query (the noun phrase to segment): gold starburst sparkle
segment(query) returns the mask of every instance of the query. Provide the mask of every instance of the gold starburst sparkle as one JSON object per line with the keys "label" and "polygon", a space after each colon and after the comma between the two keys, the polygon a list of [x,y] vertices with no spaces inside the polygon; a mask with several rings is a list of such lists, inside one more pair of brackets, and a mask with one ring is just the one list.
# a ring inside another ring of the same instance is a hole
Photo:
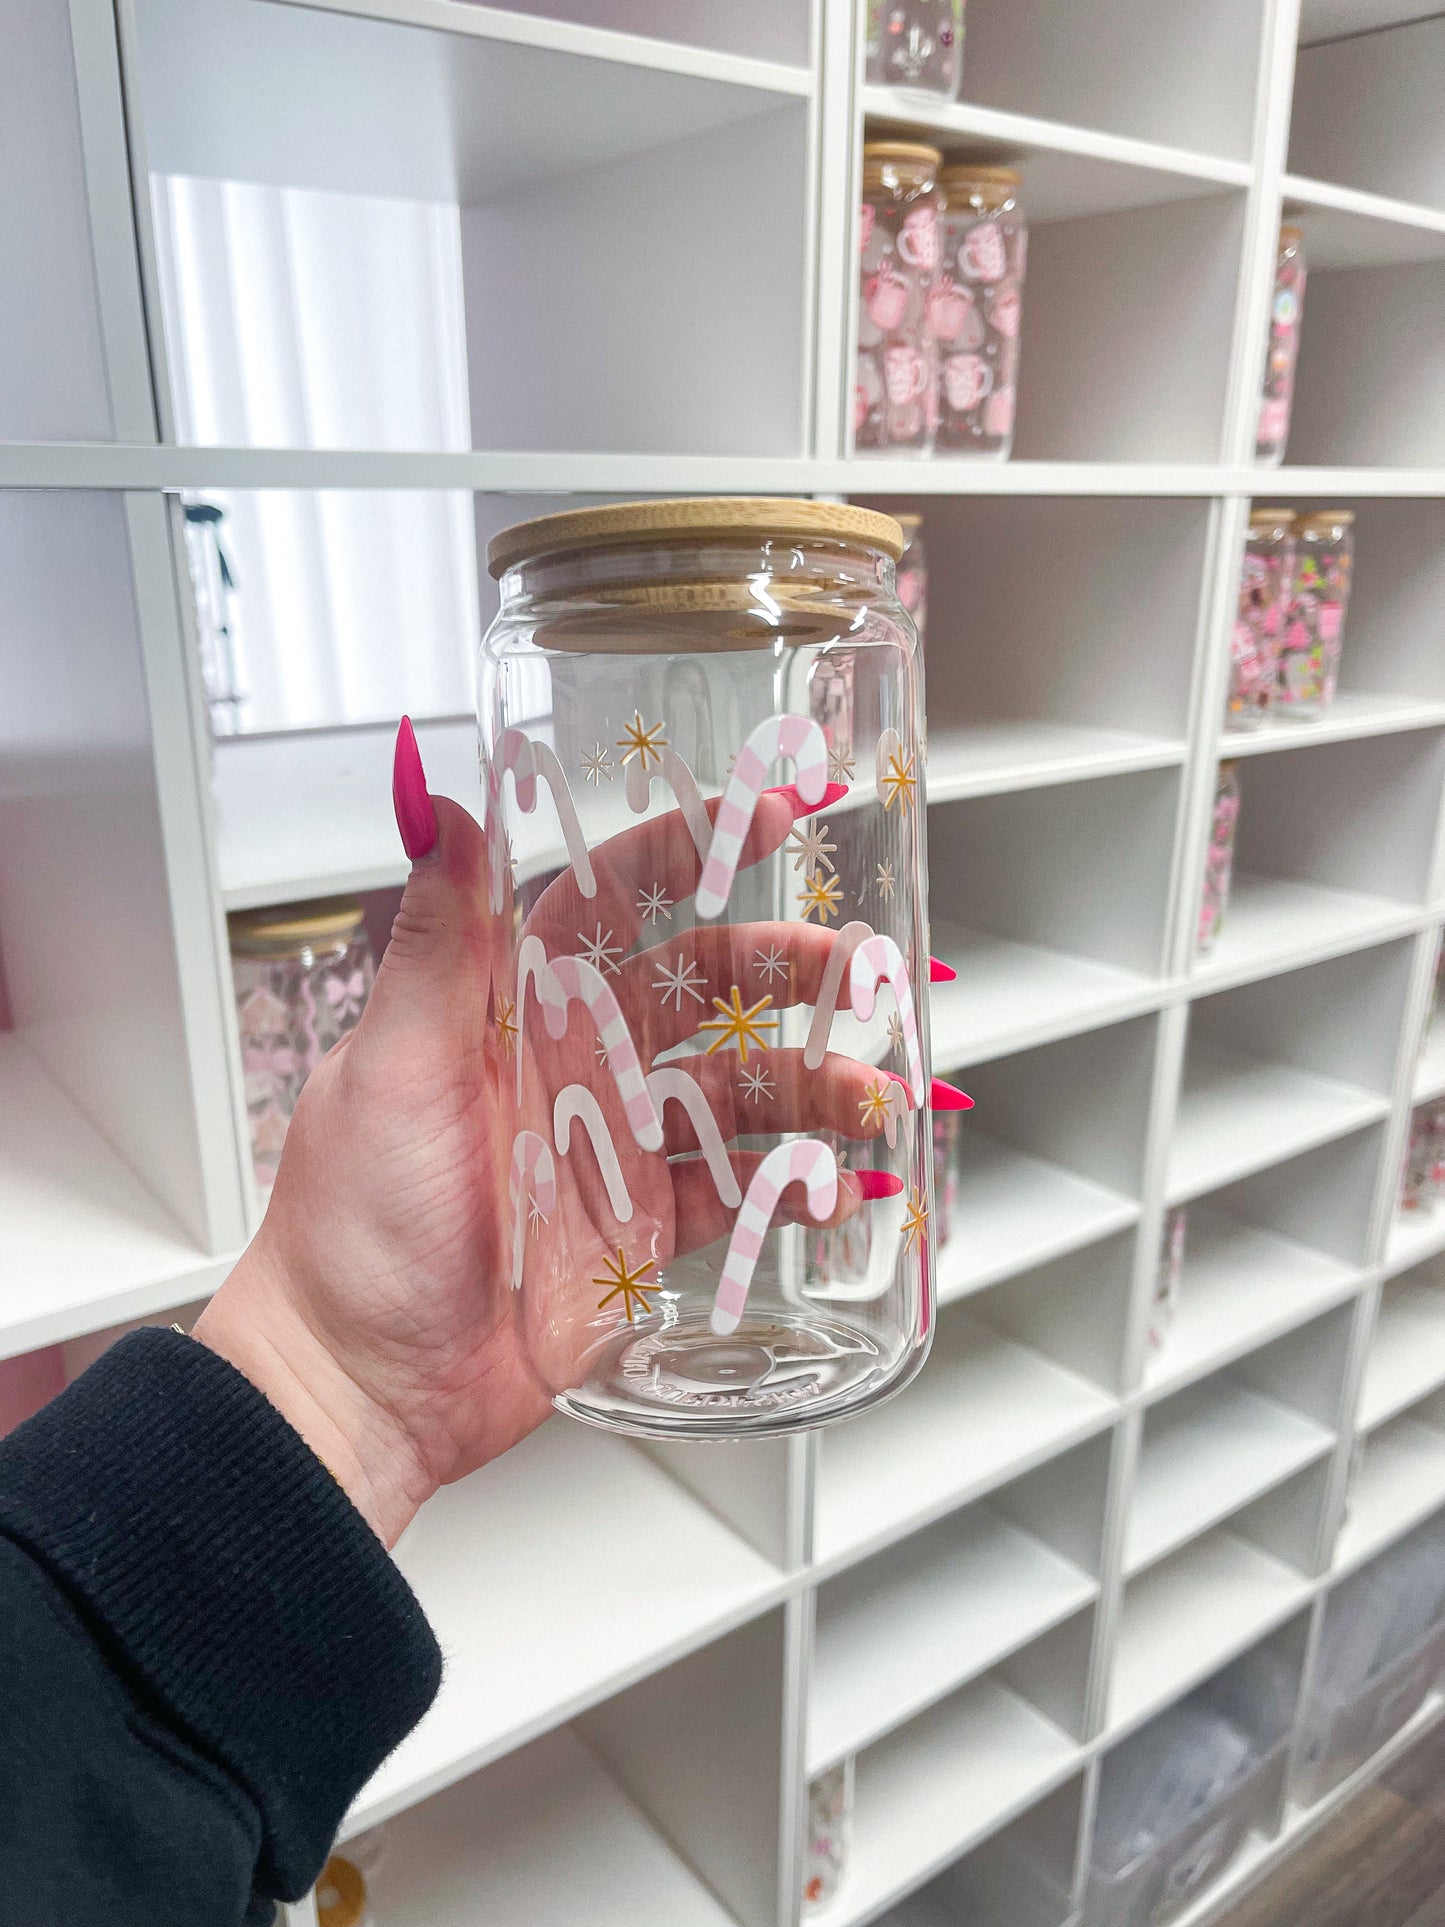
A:
{"label": "gold starburst sparkle", "polygon": [[843,888],[836,877],[826,876],[820,871],[813,871],[807,880],[805,889],[796,896],[801,910],[802,919],[806,921],[816,912],[821,923],[825,924],[838,913]]}
{"label": "gold starburst sparkle", "polygon": [[891,753],[879,784],[884,791],[884,811],[890,811],[895,801],[900,804],[902,814],[906,815],[914,803],[917,786],[914,756],[898,750]]}
{"label": "gold starburst sparkle", "polygon": [[640,1308],[642,1315],[649,1315],[652,1309],[648,1294],[661,1288],[657,1280],[647,1285],[640,1282],[652,1267],[651,1260],[645,1261],[635,1269],[630,1267],[623,1248],[618,1247],[615,1261],[611,1256],[605,1260],[603,1274],[592,1278],[592,1285],[607,1288],[598,1303],[598,1310],[603,1309],[615,1297],[621,1296],[628,1323],[634,1323],[634,1301]]}
{"label": "gold starburst sparkle", "polygon": [[625,752],[621,759],[624,766],[637,756],[644,771],[649,768],[650,761],[660,766],[662,761],[661,750],[668,746],[661,723],[649,727],[643,723],[640,712],[635,712],[632,721],[625,727],[623,736],[617,740],[617,746]]}
{"label": "gold starburst sparkle", "polygon": [[722,1048],[735,1044],[742,1062],[746,1065],[750,1045],[765,1051],[769,1046],[761,1032],[777,1029],[777,1019],[759,1016],[772,1004],[772,997],[766,995],[745,1010],[742,1005],[739,986],[733,985],[728,1000],[716,997],[711,1001],[720,1014],[718,1018],[702,1021],[700,1030],[716,1030],[719,1034],[706,1050],[709,1055]]}
{"label": "gold starburst sparkle", "polygon": [[878,1081],[868,1085],[859,1105],[863,1126],[867,1128],[880,1128],[885,1125],[890,1114],[890,1089]]}
{"label": "gold starburst sparkle", "polygon": [[921,1194],[910,1188],[907,1200],[907,1211],[902,1228],[905,1251],[910,1251],[920,1245],[927,1232],[928,1211],[922,1200]]}
{"label": "gold starburst sparkle", "polygon": [[516,1020],[515,1005],[512,1001],[502,1000],[498,1005],[496,1017],[497,1028],[504,1052],[510,1058],[514,1050],[519,1030]]}

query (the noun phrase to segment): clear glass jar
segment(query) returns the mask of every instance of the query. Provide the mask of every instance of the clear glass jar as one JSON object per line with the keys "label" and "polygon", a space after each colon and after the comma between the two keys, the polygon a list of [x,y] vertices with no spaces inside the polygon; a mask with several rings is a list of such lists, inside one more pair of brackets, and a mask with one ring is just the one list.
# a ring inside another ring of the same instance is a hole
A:
{"label": "clear glass jar", "polygon": [[899,525],[869,510],[805,501],[689,500],[567,512],[502,533],[489,546],[502,606],[482,648],[479,707],[493,902],[512,939],[489,1023],[501,1089],[513,1099],[513,1272],[521,1329],[535,1370],[561,1410],[602,1426],[653,1436],[750,1436],[814,1426],[872,1404],[902,1386],[922,1363],[932,1325],[931,1116],[927,1103],[927,911],[921,756],[922,666],[913,628],[895,593]]}
{"label": "clear glass jar", "polygon": [[317,1062],[359,1019],[374,980],[374,962],[359,903],[343,900],[323,900],[231,915],[228,922],[245,1091],[256,1181],[264,1195],[272,1187],[287,1127],[306,1079]]}
{"label": "clear glass jar", "polygon": [[864,145],[860,245],[860,286],[854,420],[856,448],[931,452],[937,419],[936,358],[933,339],[925,324],[926,304],[938,270],[940,242],[936,178],[941,156],[936,148],[905,142],[880,142]]}
{"label": "clear glass jar", "polygon": [[807,1863],[804,1879],[803,1901],[806,1908],[822,1907],[835,1896],[846,1873],[851,1843],[853,1819],[855,1764],[851,1755],[816,1777],[809,1785]]}
{"label": "clear glass jar", "polygon": [[1419,1106],[1411,1114],[1399,1204],[1402,1211],[1415,1212],[1433,1209],[1436,1199],[1435,1173],[1436,1159],[1436,1121],[1433,1106]]}
{"label": "clear glass jar", "polygon": [[1293,565],[1293,513],[1287,509],[1257,508],[1252,511],[1245,548],[1238,607],[1231,639],[1230,679],[1226,703],[1226,728],[1255,729],[1267,721],[1277,678],[1282,636],[1291,592]]}
{"label": "clear glass jar", "polygon": [[1294,721],[1318,720],[1332,701],[1336,690],[1353,566],[1353,511],[1318,510],[1295,519],[1291,597],[1280,651],[1275,701],[1281,715]]}
{"label": "clear glass jar", "polygon": [[1233,865],[1235,840],[1240,804],[1240,790],[1237,762],[1225,761],[1219,765],[1206,862],[1198,930],[1197,952],[1201,956],[1208,954],[1217,939],[1227,905]]}
{"label": "clear glass jar", "polygon": [[1028,232],[1019,200],[1020,175],[1013,169],[963,163],[945,166],[939,177],[942,235],[942,267],[927,297],[926,322],[937,347],[939,394],[936,446],[941,450],[1006,458],[1012,449]]}
{"label": "clear glass jar", "polygon": [[964,0],[869,0],[866,23],[866,79],[868,84],[899,87],[942,95],[950,100],[957,98],[962,72],[965,9]]}
{"label": "clear glass jar", "polygon": [[1256,442],[1256,460],[1275,465],[1283,460],[1288,436],[1306,281],[1306,266],[1301,229],[1287,225],[1280,230],[1264,385]]}
{"label": "clear glass jar", "polygon": [[903,532],[905,547],[896,569],[898,597],[911,618],[921,644],[926,640],[928,565],[920,514],[902,513],[895,518]]}
{"label": "clear glass jar", "polygon": [[1151,1303],[1148,1343],[1152,1350],[1162,1349],[1176,1317],[1179,1305],[1187,1238],[1188,1211],[1186,1205],[1168,1208],[1165,1215],[1159,1263]]}

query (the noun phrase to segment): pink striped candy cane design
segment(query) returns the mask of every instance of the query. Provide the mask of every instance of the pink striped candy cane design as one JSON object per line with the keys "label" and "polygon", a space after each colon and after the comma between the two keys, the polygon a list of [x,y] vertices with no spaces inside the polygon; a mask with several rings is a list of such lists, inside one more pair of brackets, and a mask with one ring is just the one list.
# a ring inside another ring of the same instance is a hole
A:
{"label": "pink striped candy cane design", "polygon": [[742,1202],[742,1194],[715,1117],[697,1081],[685,1071],[674,1067],[665,1067],[651,1071],[646,1081],[660,1114],[664,1116],[666,1102],[670,1099],[681,1103],[691,1122],[721,1202],[728,1208],[735,1208]]}
{"label": "pink striped candy cane design", "polygon": [[907,967],[896,942],[886,935],[874,935],[859,945],[851,960],[850,991],[853,1013],[865,1023],[873,1016],[879,982],[885,978],[892,984],[905,1041],[911,1090],[915,1103],[921,1107],[925,1100],[924,1075],[913,1000]]}
{"label": "pink striped candy cane design", "polygon": [[[589,853],[565,773],[554,751],[545,743],[536,742],[514,727],[503,730],[494,767],[499,801],[503,774],[509,769],[514,773],[517,808],[528,815],[536,809],[538,776],[548,784],[558,816],[573,873],[582,896],[589,899],[596,895],[597,885]],[[492,892],[494,910],[500,908],[501,837],[494,839],[491,857],[495,887]]]}
{"label": "pink striped candy cane design", "polygon": [[584,1002],[594,1022],[637,1144],[647,1152],[662,1149],[663,1133],[624,1014],[599,970],[578,956],[562,956],[547,966],[551,982],[542,992],[544,1016],[550,1036],[559,1040],[566,1032],[566,1006],[575,999]]}
{"label": "pink striped candy cane design", "polygon": [[669,745],[660,749],[660,771],[650,773],[645,766],[645,759],[640,756],[627,764],[625,786],[628,806],[635,813],[639,814],[648,809],[654,775],[670,783],[699,856],[706,861],[712,838],[712,828],[701,793],[690,767],[684,758]]}
{"label": "pink striped candy cane design", "polygon": [[521,1286],[527,1219],[528,1192],[545,1218],[555,1211],[557,1199],[555,1165],[550,1147],[539,1134],[523,1129],[515,1138],[511,1154],[510,1197],[513,1225],[512,1264],[512,1285],[514,1290]]}
{"label": "pink striped candy cane design", "polygon": [[572,1120],[580,1120],[588,1135],[607,1191],[610,1208],[619,1222],[629,1222],[633,1214],[633,1205],[623,1175],[613,1139],[600,1106],[593,1092],[586,1086],[574,1083],[565,1087],[556,1097],[553,1113],[553,1132],[557,1150],[565,1156],[570,1152]]}
{"label": "pink striped candy cane design", "polygon": [[844,970],[860,945],[875,935],[870,925],[860,920],[845,924],[836,934],[815,1004],[814,1015],[805,1045],[804,1060],[806,1068],[816,1070],[821,1064],[825,1055]]}
{"label": "pink striped candy cane design", "polygon": [[757,1257],[782,1194],[789,1183],[800,1179],[806,1186],[809,1212],[816,1221],[828,1216],[835,1207],[838,1187],[837,1164],[832,1150],[819,1140],[804,1139],[776,1147],[767,1154],[755,1171],[736,1220],[711,1313],[711,1330],[720,1337],[736,1332],[744,1312]]}
{"label": "pink striped candy cane design", "polygon": [[807,803],[817,803],[824,797],[827,779],[827,746],[820,727],[809,718],[788,714],[771,717],[755,727],[739,754],[716,816],[712,838],[694,903],[699,918],[714,919],[724,911],[748,831],[771,766],[780,757],[790,757],[795,761],[797,789]]}

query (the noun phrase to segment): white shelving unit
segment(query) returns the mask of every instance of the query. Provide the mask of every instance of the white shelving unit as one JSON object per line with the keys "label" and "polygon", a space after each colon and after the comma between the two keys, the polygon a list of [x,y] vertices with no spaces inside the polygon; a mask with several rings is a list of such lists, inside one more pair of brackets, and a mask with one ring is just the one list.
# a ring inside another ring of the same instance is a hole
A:
{"label": "white shelving unit", "polygon": [[[0,105],[24,167],[0,167],[0,230],[17,265],[0,296],[0,957],[0,1360],[66,1340],[77,1364],[111,1327],[198,1300],[223,1277],[253,1222],[224,912],[404,880],[388,799],[390,716],[209,743],[177,496],[197,490],[264,507],[271,538],[305,554],[327,505],[471,495],[478,546],[505,522],[584,499],[698,492],[827,494],[924,514],[932,562],[927,658],[933,943],[959,974],[932,994],[934,1064],[972,1091],[932,1360],[905,1395],[866,1418],[791,1445],[642,1449],[557,1422],[428,1506],[398,1551],[450,1655],[439,1703],[356,1802],[347,1835],[385,1821],[394,1837],[374,1894],[379,1922],[797,1927],[808,1773],[857,1755],[854,1861],[818,1926],[1062,1927],[1082,1902],[1100,1762],[1127,1733],[1266,1638],[1306,1670],[1314,1618],[1335,1582],[1445,1504],[1445,1211],[1395,1214],[1409,1107],[1445,1096],[1445,1029],[1427,1013],[1445,901],[1445,137],[1445,20],[1409,21],[1391,0],[1233,0],[1194,9],[1127,0],[970,0],[964,97],[949,105],[862,85],[859,0],[517,0],[0,0]],[[1016,456],[1007,464],[856,456],[849,434],[859,148],[884,129],[1020,166],[1032,225]],[[1240,546],[1251,500],[1352,507],[1358,554],[1339,698],[1323,723],[1231,735],[1219,725]],[[347,288],[296,297],[313,348],[289,407],[252,408],[218,217],[179,284],[169,222],[177,184],[326,233]],[[386,276],[345,255],[353,212],[425,208],[448,298],[449,410],[420,408],[437,357],[403,329],[390,353],[419,383],[405,422],[380,404],[358,315],[383,318]],[[1311,268],[1288,466],[1257,469],[1252,441],[1280,214],[1302,224]],[[1243,799],[1236,884],[1218,947],[1192,954],[1206,828],[1219,759],[1239,758]],[[1252,1845],[1181,1918],[1200,1927],[1335,1808],[1336,1794]],[[476,771],[471,721],[434,713],[418,725],[432,786],[469,795]],[[1148,1333],[1163,1213],[1190,1210],[1180,1305],[1158,1343]],[[492,590],[469,552],[462,586],[485,626]]]}

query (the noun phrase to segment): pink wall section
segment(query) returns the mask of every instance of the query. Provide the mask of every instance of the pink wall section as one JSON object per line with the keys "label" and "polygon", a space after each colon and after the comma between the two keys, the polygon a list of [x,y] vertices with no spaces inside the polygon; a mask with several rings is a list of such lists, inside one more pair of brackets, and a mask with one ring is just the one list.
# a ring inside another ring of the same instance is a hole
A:
{"label": "pink wall section", "polygon": [[46,1403],[61,1390],[65,1381],[60,1347],[54,1346],[0,1362],[0,1435],[5,1434]]}

